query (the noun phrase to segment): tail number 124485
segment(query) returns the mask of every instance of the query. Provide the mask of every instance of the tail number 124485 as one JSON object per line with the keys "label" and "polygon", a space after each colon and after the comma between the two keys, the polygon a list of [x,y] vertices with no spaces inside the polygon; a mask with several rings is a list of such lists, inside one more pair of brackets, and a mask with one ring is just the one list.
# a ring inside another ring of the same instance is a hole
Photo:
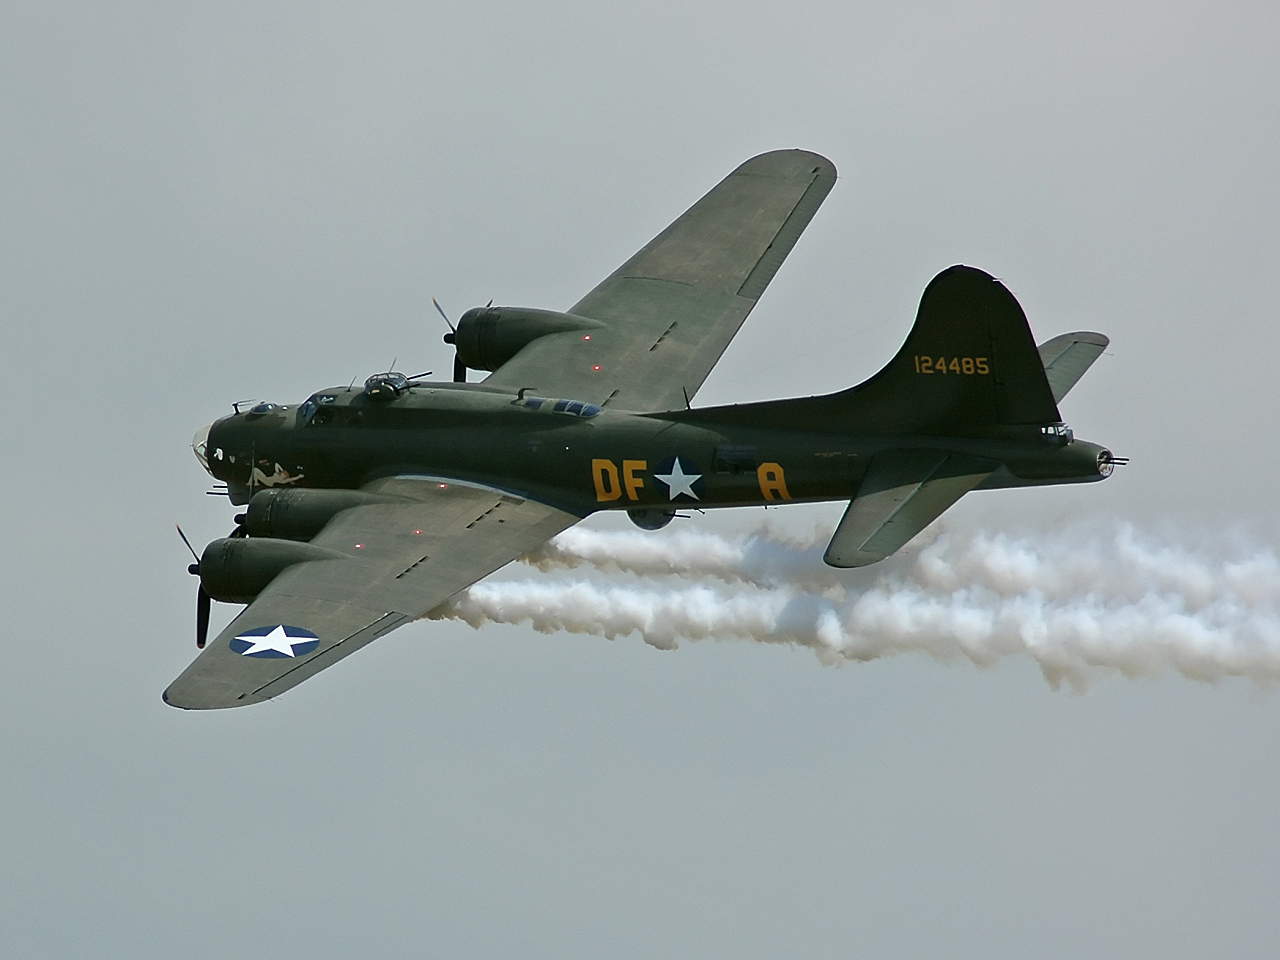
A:
{"label": "tail number 124485", "polygon": [[916,355],[914,359],[916,372],[920,374],[940,374],[983,375],[989,374],[988,357],[953,357],[949,359],[945,357],[933,358],[929,356]]}

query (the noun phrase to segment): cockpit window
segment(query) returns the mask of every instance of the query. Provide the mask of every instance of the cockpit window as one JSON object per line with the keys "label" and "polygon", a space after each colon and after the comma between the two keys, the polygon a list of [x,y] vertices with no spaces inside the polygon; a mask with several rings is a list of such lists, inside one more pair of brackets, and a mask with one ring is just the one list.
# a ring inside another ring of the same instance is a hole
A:
{"label": "cockpit window", "polygon": [[603,412],[600,406],[579,401],[564,399],[555,400],[537,397],[522,397],[513,402],[533,410],[539,410],[549,403],[551,412],[577,416],[584,418],[592,418]]}
{"label": "cockpit window", "polygon": [[323,405],[329,405],[336,402],[336,395],[316,394],[299,406],[299,420],[301,424],[306,425],[312,423],[319,408]]}

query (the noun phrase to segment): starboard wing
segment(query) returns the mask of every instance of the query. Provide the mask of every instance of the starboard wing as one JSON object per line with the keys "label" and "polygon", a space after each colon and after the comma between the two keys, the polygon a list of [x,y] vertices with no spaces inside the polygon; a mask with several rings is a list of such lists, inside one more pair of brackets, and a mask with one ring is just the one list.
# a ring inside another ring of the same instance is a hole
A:
{"label": "starboard wing", "polygon": [[793,149],[766,153],[747,161],[568,311],[605,323],[587,339],[580,331],[546,335],[523,349],[485,382],[514,391],[527,386],[543,396],[567,397],[645,413],[683,408],[705,380],[835,183],[835,165],[818,154]]}
{"label": "starboard wing", "polygon": [[565,511],[493,489],[433,478],[395,477],[366,486],[367,491],[401,499],[397,502],[364,505],[339,513],[312,542],[344,556],[339,559],[306,562],[286,569],[238,616],[207,647],[163,694],[167,704],[188,709],[211,709],[245,705],[273,698],[396,628],[427,613],[474,582],[538,546],[581,518]]}

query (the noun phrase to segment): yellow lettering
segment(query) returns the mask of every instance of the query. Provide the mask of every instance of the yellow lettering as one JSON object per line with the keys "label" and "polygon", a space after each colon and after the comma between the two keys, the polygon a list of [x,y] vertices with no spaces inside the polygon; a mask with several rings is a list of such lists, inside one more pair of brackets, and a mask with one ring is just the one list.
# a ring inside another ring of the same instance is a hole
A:
{"label": "yellow lettering", "polygon": [[638,491],[644,487],[644,478],[634,475],[637,470],[643,471],[647,469],[647,461],[641,460],[623,460],[623,477],[628,498],[634,501],[639,499]]}
{"label": "yellow lettering", "polygon": [[619,499],[622,495],[622,487],[619,480],[619,474],[616,466],[612,461],[605,459],[593,459],[592,464],[593,478],[598,502],[605,502]]}
{"label": "yellow lettering", "polygon": [[784,470],[777,462],[765,462],[758,467],[757,474],[759,485],[764,499],[768,501],[781,500],[792,500],[786,486]]}
{"label": "yellow lettering", "polygon": [[954,357],[949,360],[945,356],[934,359],[926,355],[915,355],[913,359],[916,372],[923,374],[939,373],[944,374],[951,373],[969,375],[977,374],[986,375],[991,373],[987,357]]}

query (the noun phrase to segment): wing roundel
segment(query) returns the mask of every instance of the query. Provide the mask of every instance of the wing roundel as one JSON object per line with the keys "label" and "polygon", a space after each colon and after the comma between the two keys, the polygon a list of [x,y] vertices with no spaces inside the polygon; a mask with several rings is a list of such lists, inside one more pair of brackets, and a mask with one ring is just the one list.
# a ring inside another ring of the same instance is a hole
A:
{"label": "wing roundel", "polygon": [[331,556],[292,566],[276,577],[206,648],[164,692],[165,703],[187,709],[213,709],[246,705],[273,698],[390,631],[425,614],[477,580],[536,547],[581,518],[559,509],[495,489],[437,478],[391,477],[364,488],[370,502],[341,512],[311,542]]}

